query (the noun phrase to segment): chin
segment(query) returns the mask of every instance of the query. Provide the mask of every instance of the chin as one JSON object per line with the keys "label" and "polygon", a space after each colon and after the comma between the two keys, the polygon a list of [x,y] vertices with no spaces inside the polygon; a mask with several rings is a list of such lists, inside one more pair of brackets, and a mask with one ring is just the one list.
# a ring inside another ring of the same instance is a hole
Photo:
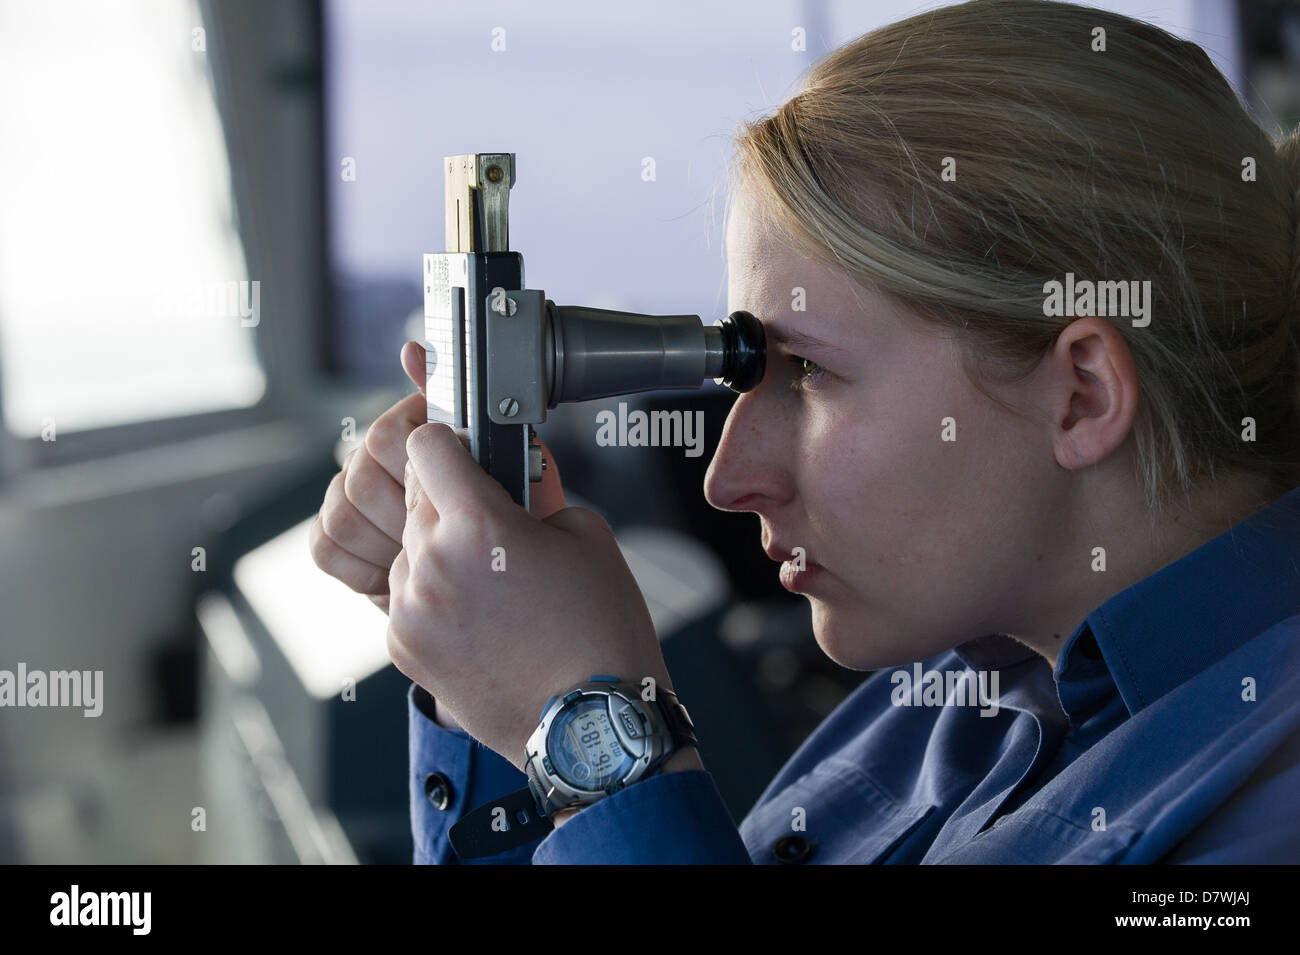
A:
{"label": "chin", "polygon": [[866,621],[856,621],[844,613],[832,611],[821,600],[810,598],[813,605],[813,634],[821,651],[846,669],[855,670],[874,670],[889,664],[879,663],[881,648],[872,636],[871,629],[863,625]]}
{"label": "chin", "polygon": [[831,610],[824,602],[812,599],[813,632],[817,643],[831,660],[848,669],[858,671],[869,671],[913,662],[917,658],[909,648],[908,641],[900,639],[896,633],[876,623]]}

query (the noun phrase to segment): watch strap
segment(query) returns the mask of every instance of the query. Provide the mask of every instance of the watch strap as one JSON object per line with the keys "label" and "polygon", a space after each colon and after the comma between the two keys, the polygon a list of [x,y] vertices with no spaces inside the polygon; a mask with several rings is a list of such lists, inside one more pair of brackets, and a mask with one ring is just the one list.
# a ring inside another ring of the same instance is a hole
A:
{"label": "watch strap", "polygon": [[[465,815],[449,829],[448,836],[452,849],[462,859],[479,858],[494,855],[545,836],[554,828],[550,819],[539,812],[531,785],[500,798],[488,802]],[[503,823],[509,828],[501,829]]]}
{"label": "watch strap", "polygon": [[673,690],[657,690],[657,700],[660,713],[677,749],[693,746],[698,749],[698,742],[690,716],[684,705],[681,704]]}

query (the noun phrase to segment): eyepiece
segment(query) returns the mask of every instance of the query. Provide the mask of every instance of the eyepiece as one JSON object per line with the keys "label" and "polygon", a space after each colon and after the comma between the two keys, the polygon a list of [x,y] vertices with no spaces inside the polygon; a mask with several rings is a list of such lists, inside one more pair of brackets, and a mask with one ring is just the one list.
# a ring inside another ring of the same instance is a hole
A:
{"label": "eyepiece", "polygon": [[[574,306],[558,306],[544,299],[544,337],[533,380],[544,380],[547,409],[562,403],[668,388],[699,388],[704,379],[716,379],[737,392],[749,391],[761,381],[765,368],[765,336],[760,322],[748,312],[737,311],[707,327],[697,315],[658,316]],[[527,380],[527,369],[516,376]]]}
{"label": "eyepiece", "polygon": [[721,330],[722,350],[722,368],[717,376],[725,386],[739,393],[747,392],[761,383],[765,370],[765,335],[761,324],[749,311],[737,310],[714,323]]}

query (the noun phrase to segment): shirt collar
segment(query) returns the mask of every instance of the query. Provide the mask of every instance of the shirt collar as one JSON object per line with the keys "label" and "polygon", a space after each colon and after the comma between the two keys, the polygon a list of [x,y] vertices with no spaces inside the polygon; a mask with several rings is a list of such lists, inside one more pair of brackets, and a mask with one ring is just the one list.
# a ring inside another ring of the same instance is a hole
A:
{"label": "shirt collar", "polygon": [[982,670],[991,671],[1008,667],[1035,656],[1040,656],[1037,651],[1007,635],[994,633],[969,640],[953,648],[953,652],[967,665],[978,671]]}
{"label": "shirt collar", "polygon": [[1130,714],[1134,714],[1277,622],[1300,613],[1300,490],[1299,486],[1230,529],[1105,601],[1087,617],[1064,645],[1055,673],[1062,702],[1069,713],[1073,705],[1095,704],[1097,678],[1107,670]]}

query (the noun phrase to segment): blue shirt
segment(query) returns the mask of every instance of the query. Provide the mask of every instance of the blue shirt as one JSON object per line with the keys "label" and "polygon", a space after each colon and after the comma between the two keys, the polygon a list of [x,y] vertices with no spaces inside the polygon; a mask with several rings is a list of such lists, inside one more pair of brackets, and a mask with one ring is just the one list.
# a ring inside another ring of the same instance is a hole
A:
{"label": "blue shirt", "polygon": [[[912,666],[879,670],[844,700],[794,753],[737,828],[707,770],[653,776],[588,807],[540,840],[477,862],[537,864],[626,863],[1300,863],[1300,487],[1236,526],[1104,602],[1067,639],[1056,666],[1005,634],[986,635]],[[409,696],[410,793],[416,863],[457,863],[446,836],[450,825],[474,807],[526,785],[522,772],[466,734],[435,725],[431,698],[414,685]],[[449,785],[427,795],[429,775]]]}

